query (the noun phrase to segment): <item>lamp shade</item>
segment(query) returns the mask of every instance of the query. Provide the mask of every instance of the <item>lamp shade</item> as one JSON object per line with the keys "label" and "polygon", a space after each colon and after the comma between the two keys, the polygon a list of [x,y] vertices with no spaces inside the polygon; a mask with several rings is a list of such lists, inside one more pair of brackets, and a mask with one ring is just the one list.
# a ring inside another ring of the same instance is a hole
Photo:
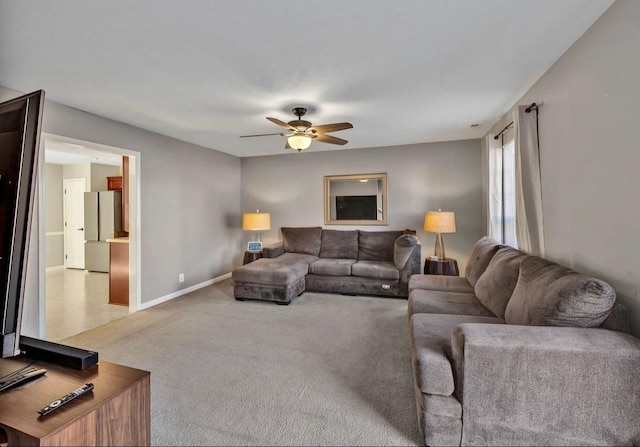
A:
{"label": "lamp shade", "polygon": [[456,233],[455,212],[430,211],[425,214],[424,227],[424,231],[436,233]]}
{"label": "lamp shade", "polygon": [[270,230],[270,213],[263,213],[257,212],[255,213],[244,213],[242,221],[242,229],[244,230],[261,231]]}
{"label": "lamp shade", "polygon": [[303,135],[293,135],[288,138],[288,144],[294,149],[300,151],[305,149],[309,147],[311,143],[312,139],[310,137]]}

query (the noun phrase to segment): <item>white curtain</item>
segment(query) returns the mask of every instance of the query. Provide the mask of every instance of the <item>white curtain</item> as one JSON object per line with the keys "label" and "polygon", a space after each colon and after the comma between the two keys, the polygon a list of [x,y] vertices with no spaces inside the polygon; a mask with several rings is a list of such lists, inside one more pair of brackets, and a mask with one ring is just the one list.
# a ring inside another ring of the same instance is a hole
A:
{"label": "white curtain", "polygon": [[535,255],[544,256],[544,246],[543,215],[541,185],[539,147],[537,129],[537,111],[525,112],[526,106],[517,106],[514,111],[515,143],[515,156],[516,206],[516,231],[518,246],[522,251]]}
{"label": "white curtain", "polygon": [[488,153],[488,168],[489,172],[488,181],[488,205],[487,220],[488,235],[502,243],[503,233],[503,217],[502,164],[502,147],[500,138],[496,139],[494,134],[488,134],[486,137],[486,146]]}

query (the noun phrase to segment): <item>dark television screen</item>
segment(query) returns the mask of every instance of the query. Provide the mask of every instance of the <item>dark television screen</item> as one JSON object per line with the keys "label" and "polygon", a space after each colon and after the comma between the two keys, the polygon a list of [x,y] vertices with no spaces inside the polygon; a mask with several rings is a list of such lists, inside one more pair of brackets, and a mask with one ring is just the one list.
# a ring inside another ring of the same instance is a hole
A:
{"label": "dark television screen", "polygon": [[2,350],[1,357],[10,357],[19,353],[19,338],[26,268],[33,200],[35,190],[37,159],[44,92],[39,91],[34,93],[0,104],[0,334]]}
{"label": "dark television screen", "polygon": [[377,195],[368,195],[364,196],[336,196],[336,220],[377,220]]}

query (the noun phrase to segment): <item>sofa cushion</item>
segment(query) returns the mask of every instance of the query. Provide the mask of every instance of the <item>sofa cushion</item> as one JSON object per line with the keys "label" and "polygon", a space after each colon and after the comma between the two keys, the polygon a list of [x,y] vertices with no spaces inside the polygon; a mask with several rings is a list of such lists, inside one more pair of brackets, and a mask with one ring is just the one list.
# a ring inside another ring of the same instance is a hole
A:
{"label": "sofa cushion", "polygon": [[409,292],[416,289],[431,290],[436,290],[474,294],[474,287],[470,285],[465,277],[442,275],[434,275],[419,274],[410,276],[409,285]]}
{"label": "sofa cushion", "polygon": [[284,253],[275,259],[274,257],[274,261],[282,264],[289,263],[296,263],[309,264],[317,260],[319,258],[316,256],[299,253]]}
{"label": "sofa cushion", "polygon": [[522,260],[519,277],[514,292],[505,310],[505,319],[508,324],[547,326],[597,327],[607,318],[615,302],[616,295],[614,289],[604,281],[578,273],[572,270],[536,256],[527,256]]}
{"label": "sofa cushion", "polygon": [[408,312],[409,316],[418,313],[445,314],[496,317],[491,311],[482,305],[475,295],[467,293],[462,293],[441,291],[414,290],[410,292],[408,302]]}
{"label": "sofa cushion", "polygon": [[318,256],[321,244],[321,227],[281,227],[285,252],[290,252],[307,254],[315,256]]}
{"label": "sofa cushion", "polygon": [[393,261],[394,251],[394,244],[397,238],[404,233],[401,231],[386,231],[370,232],[359,230],[359,245],[358,260],[370,260]]}
{"label": "sofa cushion", "polygon": [[503,320],[491,317],[460,315],[415,314],[410,317],[409,328],[411,358],[413,365],[414,379],[417,387],[424,393],[446,396],[452,395],[454,391],[454,369],[451,363],[452,353],[452,343],[451,336],[452,330],[460,323],[489,323],[504,324]]}
{"label": "sofa cushion", "polygon": [[394,247],[393,260],[395,265],[397,269],[402,270],[405,266],[410,257],[414,250],[414,247],[419,244],[417,237],[413,235],[407,234],[403,234],[396,239],[394,243]]}
{"label": "sofa cushion", "polygon": [[319,255],[320,258],[346,259],[357,259],[358,255],[358,230],[322,230],[321,237],[321,245]]}
{"label": "sofa cushion", "polygon": [[475,285],[475,294],[480,302],[497,316],[503,319],[507,304],[513,293],[518,279],[521,261],[527,255],[511,247],[506,246],[499,249],[490,261],[486,269],[478,279]]}
{"label": "sofa cushion", "polygon": [[399,272],[392,261],[359,261],[351,266],[351,274],[354,276],[371,278],[395,280],[399,280]]}
{"label": "sofa cushion", "polygon": [[322,275],[345,276],[351,275],[351,266],[357,261],[354,259],[340,259],[320,258],[309,265],[309,273]]}
{"label": "sofa cushion", "polygon": [[475,284],[478,279],[486,269],[490,261],[495,254],[502,246],[495,240],[489,237],[483,237],[475,244],[469,257],[465,270],[465,276],[471,286],[475,286]]}

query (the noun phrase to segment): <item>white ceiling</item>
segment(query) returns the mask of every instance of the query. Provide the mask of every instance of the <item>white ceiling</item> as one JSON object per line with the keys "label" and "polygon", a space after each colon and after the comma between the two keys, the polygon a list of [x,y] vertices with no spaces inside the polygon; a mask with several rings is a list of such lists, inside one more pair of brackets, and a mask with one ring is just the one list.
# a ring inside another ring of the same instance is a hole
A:
{"label": "white ceiling", "polygon": [[116,166],[121,166],[122,162],[122,155],[113,153],[109,153],[81,145],[48,139],[45,139],[45,162],[52,164],[77,164],[92,163]]}
{"label": "white ceiling", "polygon": [[265,119],[266,115],[288,121],[294,118],[289,109],[300,104],[311,109],[305,118],[317,125],[349,120],[355,128],[332,134],[350,141],[345,147],[314,142],[309,150],[317,151],[407,144],[481,137],[611,4],[614,0],[328,0],[311,2],[282,0],[203,1],[199,0],[143,0],[111,2],[88,0],[0,0],[0,85],[26,92],[44,88],[49,100],[237,156],[252,156],[285,153],[283,136],[243,138],[239,135],[277,132],[281,129]]}

